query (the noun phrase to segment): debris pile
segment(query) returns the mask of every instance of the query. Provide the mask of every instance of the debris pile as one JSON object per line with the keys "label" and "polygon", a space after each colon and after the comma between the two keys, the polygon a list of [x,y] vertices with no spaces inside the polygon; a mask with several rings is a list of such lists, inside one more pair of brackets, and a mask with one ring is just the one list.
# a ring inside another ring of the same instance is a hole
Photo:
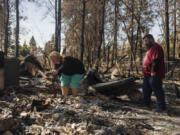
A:
{"label": "debris pile", "polygon": [[[40,85],[36,85],[36,87],[22,87],[15,90],[15,89],[6,90],[1,93],[0,100],[0,134],[9,135],[39,135],[37,134],[46,135],[52,134],[57,135],[61,134],[66,135],[72,134],[73,135],[142,135],[168,135],[172,135],[179,132],[178,129],[180,129],[180,117],[179,119],[180,110],[179,106],[180,100],[177,98],[175,93],[172,93],[171,87],[165,87],[168,99],[168,111],[164,113],[157,113],[152,110],[149,110],[138,108],[136,103],[128,99],[128,97],[124,98],[120,97],[113,99],[109,97],[102,95],[98,93],[87,93],[83,95],[75,97],[71,95],[65,98],[61,96],[60,91],[57,91],[48,87],[43,87]],[[168,98],[171,98],[175,101],[173,102]],[[153,103],[153,108],[155,105]]]}

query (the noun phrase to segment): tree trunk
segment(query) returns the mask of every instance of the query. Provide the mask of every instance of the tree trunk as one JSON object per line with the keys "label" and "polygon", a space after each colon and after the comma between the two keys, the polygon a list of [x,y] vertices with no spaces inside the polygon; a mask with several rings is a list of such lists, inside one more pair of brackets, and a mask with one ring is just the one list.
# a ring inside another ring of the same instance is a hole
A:
{"label": "tree trunk", "polygon": [[5,52],[5,56],[7,56],[9,43],[9,0],[6,0],[5,5],[5,15],[6,19],[5,24],[5,39],[4,46]]}
{"label": "tree trunk", "polygon": [[167,49],[166,47],[167,51],[166,49],[167,53],[167,60],[169,63],[169,10],[168,5],[169,7],[168,0],[165,0],[165,15],[166,29],[166,45]]}
{"label": "tree trunk", "polygon": [[114,51],[115,57],[114,56],[116,62],[117,59],[117,51],[118,47],[117,49],[117,44],[118,30],[118,12],[119,10],[118,5],[118,1],[120,0],[115,0],[115,16],[114,29],[115,33],[114,34],[114,45],[115,53]]}
{"label": "tree trunk", "polygon": [[136,57],[137,47],[139,40],[139,36],[140,28],[140,24],[138,23],[137,33],[136,38],[136,42],[134,52],[134,62],[136,70],[137,75],[139,73],[136,61]]}
{"label": "tree trunk", "polygon": [[105,16],[104,18],[105,14],[105,0],[103,0],[102,7],[102,14],[101,18],[102,16],[101,21],[101,25],[100,36],[100,40],[98,48],[98,57],[97,70],[98,71],[101,60],[101,49],[103,38],[104,32],[104,28]]}
{"label": "tree trunk", "polygon": [[88,45],[87,48],[88,53],[87,51],[88,54],[87,55],[88,69],[91,67],[90,66],[90,49]]}
{"label": "tree trunk", "polygon": [[176,0],[174,0],[174,33],[173,46],[173,60],[175,60],[175,53],[176,49],[175,51],[176,45]]}
{"label": "tree trunk", "polygon": [[[139,41],[139,39],[140,35],[139,37],[140,32],[140,28],[141,22],[140,24],[141,19],[141,15],[140,13],[138,20],[137,21],[137,26],[138,24],[137,28],[136,39],[136,41],[134,49],[134,62],[136,70],[137,75],[139,72],[138,67],[136,61],[136,57],[137,49]],[[142,49],[142,48],[141,47],[141,49]]]}
{"label": "tree trunk", "polygon": [[86,4],[85,0],[83,0],[83,4],[82,17],[82,24],[81,37],[81,54],[80,59],[83,63],[84,48],[84,36],[85,22],[85,14],[86,8]]}
{"label": "tree trunk", "polygon": [[[140,65],[142,65],[143,57],[142,42],[142,36],[139,43],[140,45]],[[140,31],[140,36],[141,34],[141,29]]]}
{"label": "tree trunk", "polygon": [[[4,31],[5,32],[6,19],[5,15],[6,16],[5,12],[6,14],[6,0],[3,0],[3,7],[4,5],[3,12],[3,21],[4,29],[3,27]],[[5,44],[3,44],[3,39],[5,43],[4,36],[2,40],[1,50],[2,50],[6,49],[4,48],[5,46]]]}
{"label": "tree trunk", "polygon": [[58,15],[58,21],[57,19],[58,27],[58,52],[61,52],[61,0],[58,0],[58,13],[57,11]]}
{"label": "tree trunk", "polygon": [[58,50],[58,20],[57,7],[57,0],[55,0],[55,45],[54,43],[55,46],[54,47],[57,52]]}
{"label": "tree trunk", "polygon": [[[131,56],[130,70],[131,72],[133,67],[133,62],[134,58],[133,60],[134,54],[134,46],[133,48],[134,42],[134,0],[132,0],[132,5],[131,6],[132,10],[131,23],[131,38],[130,42],[131,50],[131,54],[130,58]],[[129,74],[130,76],[130,73]]]}
{"label": "tree trunk", "polygon": [[107,57],[107,62],[106,71],[107,71],[109,67],[110,57],[110,45],[108,45],[108,49],[107,54],[108,52]]}
{"label": "tree trunk", "polygon": [[16,0],[16,58],[20,57],[19,56],[19,0]]}
{"label": "tree trunk", "polygon": [[[141,16],[141,12],[139,16],[139,22],[138,23],[140,28],[139,31],[139,36],[140,34],[139,38],[140,52],[140,63],[138,64],[142,65],[143,57],[142,43],[142,35],[141,37],[142,33],[142,28],[140,26],[141,22],[141,18],[140,20]],[[143,0],[140,1],[140,2],[142,6]],[[142,7],[140,7],[140,12],[142,9]]]}
{"label": "tree trunk", "polygon": [[111,67],[113,64],[115,59],[116,61],[117,58],[117,40],[118,26],[117,22],[118,18],[118,0],[115,0],[115,4],[114,17],[114,41],[112,50],[112,54]]}
{"label": "tree trunk", "polygon": [[106,62],[106,45],[104,35],[105,35],[103,31],[103,62]]}

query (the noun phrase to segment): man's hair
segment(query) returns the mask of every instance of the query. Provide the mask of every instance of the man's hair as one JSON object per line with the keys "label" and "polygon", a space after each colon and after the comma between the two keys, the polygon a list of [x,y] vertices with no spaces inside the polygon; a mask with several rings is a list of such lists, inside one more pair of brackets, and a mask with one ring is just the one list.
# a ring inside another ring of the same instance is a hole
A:
{"label": "man's hair", "polygon": [[151,39],[155,40],[154,39],[153,35],[150,34],[146,34],[143,38],[143,39],[147,38]]}

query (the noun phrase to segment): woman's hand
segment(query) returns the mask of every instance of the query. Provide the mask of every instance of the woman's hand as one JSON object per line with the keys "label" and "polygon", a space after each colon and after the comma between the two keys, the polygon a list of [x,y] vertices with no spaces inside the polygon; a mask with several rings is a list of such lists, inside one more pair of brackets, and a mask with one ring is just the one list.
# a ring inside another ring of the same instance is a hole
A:
{"label": "woman's hand", "polygon": [[55,70],[53,70],[52,73],[53,76],[55,76],[59,73]]}

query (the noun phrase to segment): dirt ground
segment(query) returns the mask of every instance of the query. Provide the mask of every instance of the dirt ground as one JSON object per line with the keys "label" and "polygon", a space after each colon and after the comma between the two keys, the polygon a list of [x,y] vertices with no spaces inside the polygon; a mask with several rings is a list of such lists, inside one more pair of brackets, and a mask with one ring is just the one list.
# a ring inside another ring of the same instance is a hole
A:
{"label": "dirt ground", "polygon": [[[28,86],[23,86],[19,88],[6,90],[0,93],[0,134],[13,135],[11,134],[18,135],[176,135],[180,134],[180,98],[178,99],[173,88],[171,86],[171,82],[165,82],[164,87],[168,109],[165,113],[158,113],[152,110],[156,107],[156,100],[154,96],[152,96],[153,102],[153,109],[144,109],[138,108],[138,104],[131,101],[125,96],[119,97],[115,99],[109,98],[97,93],[91,92],[87,94],[80,93],[82,94],[80,96],[74,97],[71,95],[64,99],[60,94],[60,92],[51,88],[43,86],[45,85]],[[141,85],[141,81],[139,81],[139,85]]]}

